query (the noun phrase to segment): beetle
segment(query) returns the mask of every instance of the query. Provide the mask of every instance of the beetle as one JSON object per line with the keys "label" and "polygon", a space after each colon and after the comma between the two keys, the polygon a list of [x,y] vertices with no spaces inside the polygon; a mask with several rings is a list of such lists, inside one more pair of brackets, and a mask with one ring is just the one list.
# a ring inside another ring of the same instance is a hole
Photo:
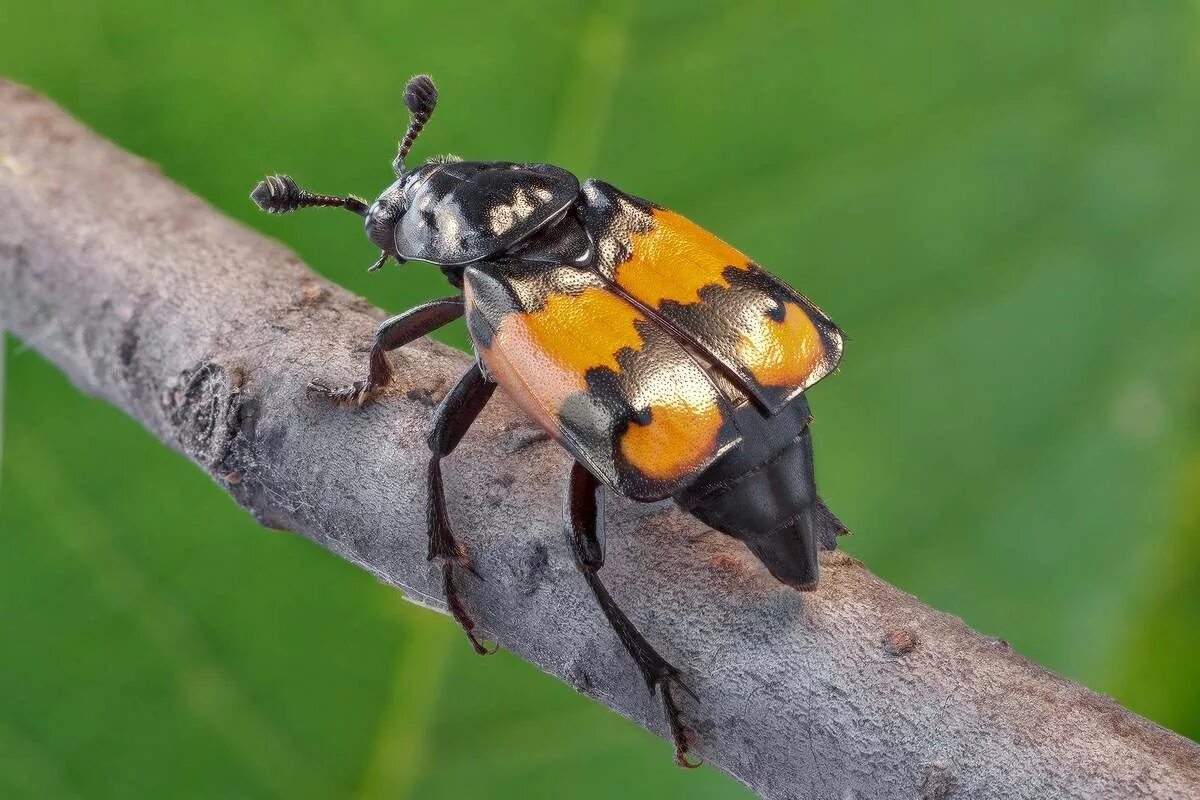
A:
{"label": "beetle", "polygon": [[684,217],[596,179],[584,181],[554,165],[470,161],[438,156],[411,170],[404,161],[437,104],[437,88],[426,74],[409,80],[403,98],[411,119],[392,165],[396,180],[373,201],[309,193],[285,175],[267,176],[250,195],[262,210],[278,214],[306,207],[341,207],[363,217],[366,236],[381,250],[372,272],[389,261],[421,260],[438,266],[458,293],[390,317],[375,330],[366,378],[337,388],[315,379],[307,388],[335,402],[362,406],[388,385],[394,375],[386,354],[464,315],[477,360],[436,408],[428,438],[428,559],[440,561],[447,605],[478,653],[486,653],[455,582],[471,565],[448,520],[441,467],[498,386],[504,389],[533,420],[574,457],[564,498],[564,528],[576,565],[652,693],[659,693],[680,764],[686,766],[691,732],[681,721],[674,691],[682,688],[680,673],[649,644],[614,601],[597,575],[604,562],[602,501],[605,487],[642,503],[669,498],[717,531],[741,540],[779,581],[806,592],[818,586],[818,549],[832,549],[845,527],[816,494],[807,389],[838,367],[844,334],[820,308],[719,238]]}

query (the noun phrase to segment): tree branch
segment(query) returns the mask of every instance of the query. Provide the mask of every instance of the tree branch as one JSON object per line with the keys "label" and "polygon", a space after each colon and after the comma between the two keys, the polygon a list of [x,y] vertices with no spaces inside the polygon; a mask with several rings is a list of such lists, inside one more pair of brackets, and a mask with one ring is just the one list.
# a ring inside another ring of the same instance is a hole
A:
{"label": "tree branch", "polygon": [[[331,408],[304,395],[310,377],[349,382],[365,370],[367,336],[381,315],[368,304],[316,276],[285,249],[223,216],[161,176],[154,166],[118,150],[27,89],[0,81],[0,321],[65,371],[81,389],[115,404],[203,468],[264,525],[299,532],[428,606],[443,610],[438,570],[426,562],[423,479],[431,407],[469,363],[464,354],[425,340],[396,356],[399,381],[375,406],[362,411]],[[1058,677],[879,580],[845,554],[824,554],[821,589],[805,596],[775,582],[739,544],[663,504],[640,506],[619,499],[609,504],[607,582],[637,624],[683,674],[700,699],[682,698],[684,717],[699,732],[698,753],[768,798],[1179,798],[1200,796],[1200,747],[1071,682]],[[446,465],[450,512],[485,581],[463,580],[465,598],[488,635],[551,674],[662,736],[661,712],[578,576],[561,534],[560,497],[569,461],[556,446],[528,435],[528,424],[500,395]]]}

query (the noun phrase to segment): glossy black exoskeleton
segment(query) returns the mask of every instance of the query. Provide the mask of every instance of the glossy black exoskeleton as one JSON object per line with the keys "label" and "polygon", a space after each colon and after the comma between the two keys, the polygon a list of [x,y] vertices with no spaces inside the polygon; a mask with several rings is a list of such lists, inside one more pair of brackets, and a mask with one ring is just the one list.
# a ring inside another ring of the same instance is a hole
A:
{"label": "glossy black exoskeleton", "polygon": [[436,105],[437,92],[428,76],[416,76],[407,85],[404,100],[413,117],[393,165],[397,179],[373,202],[307,193],[286,176],[269,176],[250,195],[261,208],[274,214],[311,206],[343,207],[363,217],[367,236],[381,250],[375,271],[389,259],[426,261],[439,266],[459,293],[389,318],[375,332],[367,378],[337,389],[315,380],[309,388],[334,400],[363,404],[389,383],[393,373],[386,354],[465,314],[477,360],[433,414],[428,471],[429,559],[439,559],[448,606],[478,652],[484,652],[455,581],[471,564],[448,523],[441,466],[499,385],[575,458],[564,501],[564,529],[578,566],[625,648],[631,653],[652,692],[660,691],[679,762],[686,765],[691,733],[681,724],[674,689],[682,687],[678,671],[656,652],[619,608],[597,576],[604,560],[601,495],[606,486],[638,502],[669,498],[712,527],[743,541],[777,579],[804,591],[816,588],[819,548],[832,548],[844,528],[816,494],[806,389],[836,368],[842,352],[842,333],[816,305],[708,232],[675,213],[597,180],[583,182],[557,166],[435,158],[410,171],[403,161]]}

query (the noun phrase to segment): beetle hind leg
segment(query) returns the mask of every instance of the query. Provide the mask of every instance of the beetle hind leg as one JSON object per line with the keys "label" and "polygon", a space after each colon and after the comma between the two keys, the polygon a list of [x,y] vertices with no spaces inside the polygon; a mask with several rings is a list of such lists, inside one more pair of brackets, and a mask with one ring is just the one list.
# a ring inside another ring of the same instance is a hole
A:
{"label": "beetle hind leg", "polygon": [[476,362],[462,377],[437,408],[428,440],[431,454],[427,475],[428,560],[441,560],[444,592],[450,612],[463,629],[476,652],[482,655],[492,652],[480,642],[474,633],[475,624],[462,601],[455,582],[456,572],[466,570],[477,576],[465,550],[454,536],[447,513],[440,460],[453,451],[494,392],[496,384],[486,379]]}
{"label": "beetle hind leg", "polygon": [[358,406],[366,404],[382,389],[392,382],[394,371],[386,355],[388,351],[398,349],[462,316],[465,305],[461,297],[452,297],[427,303],[387,319],[376,328],[370,352],[368,376],[364,379],[340,386],[332,386],[316,378],[309,382],[307,388],[335,403]]}
{"label": "beetle hind leg", "polygon": [[576,562],[604,614],[624,647],[636,663],[652,695],[659,693],[675,749],[675,760],[678,765],[689,768],[699,766],[699,762],[691,762],[687,758],[693,734],[682,722],[674,693],[677,688],[696,698],[682,681],[679,671],[662,657],[646,640],[615,602],[597,574],[604,562],[602,504],[598,496],[601,485],[580,463],[575,463],[571,470],[564,507],[564,528]]}

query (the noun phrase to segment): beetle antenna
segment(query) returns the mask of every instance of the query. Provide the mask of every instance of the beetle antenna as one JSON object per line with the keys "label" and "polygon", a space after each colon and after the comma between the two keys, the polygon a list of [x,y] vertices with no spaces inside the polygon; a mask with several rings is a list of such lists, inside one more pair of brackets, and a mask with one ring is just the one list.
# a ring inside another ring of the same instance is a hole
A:
{"label": "beetle antenna", "polygon": [[347,197],[314,194],[300,188],[291,177],[284,175],[275,175],[267,177],[258,183],[250,195],[253,202],[264,212],[275,214],[288,213],[305,207],[340,207],[365,218],[369,207],[365,201],[352,195]]}
{"label": "beetle antenna", "polygon": [[411,78],[406,85],[404,95],[404,103],[410,113],[410,121],[393,163],[393,169],[398,177],[404,174],[404,161],[415,141],[433,113],[438,97],[436,86],[428,75],[421,74]]}

